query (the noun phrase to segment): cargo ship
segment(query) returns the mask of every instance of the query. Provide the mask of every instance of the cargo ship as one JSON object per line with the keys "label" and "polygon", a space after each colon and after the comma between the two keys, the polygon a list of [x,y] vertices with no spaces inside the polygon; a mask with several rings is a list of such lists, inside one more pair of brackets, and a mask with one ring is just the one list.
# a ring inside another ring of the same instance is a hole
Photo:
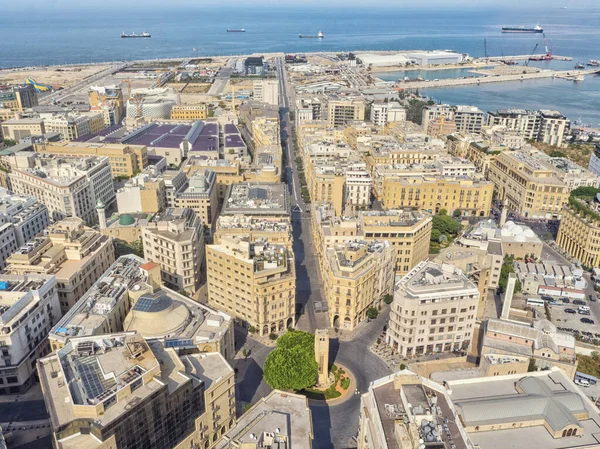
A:
{"label": "cargo ship", "polygon": [[313,38],[320,39],[324,38],[324,35],[320,30],[317,35],[311,35],[299,34],[299,38]]}
{"label": "cargo ship", "polygon": [[534,27],[516,26],[502,27],[502,32],[505,33],[544,33],[542,28],[539,24]]}
{"label": "cargo ship", "polygon": [[151,34],[146,32],[144,32],[141,34],[137,34],[134,32],[133,32],[130,34],[128,34],[122,31],[121,38],[150,38],[151,36]]}
{"label": "cargo ship", "polygon": [[244,33],[247,31],[243,28],[239,29],[227,29],[227,32],[230,33]]}

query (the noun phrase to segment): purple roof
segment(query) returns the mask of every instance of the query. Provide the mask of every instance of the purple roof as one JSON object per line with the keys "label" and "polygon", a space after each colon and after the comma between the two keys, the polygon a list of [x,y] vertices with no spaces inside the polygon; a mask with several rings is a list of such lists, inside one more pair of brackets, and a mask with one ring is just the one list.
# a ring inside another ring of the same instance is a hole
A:
{"label": "purple roof", "polygon": [[200,136],[204,136],[211,135],[215,136],[218,135],[218,127],[216,123],[207,123],[202,129],[200,133]]}
{"label": "purple roof", "polygon": [[219,146],[219,142],[218,137],[209,135],[207,136],[200,135],[192,145],[192,151],[218,151]]}
{"label": "purple roof", "polygon": [[229,135],[225,136],[225,141],[224,145],[226,148],[237,147],[245,147],[245,145],[242,139],[241,139],[240,135],[234,134],[233,135]]}
{"label": "purple roof", "polygon": [[190,130],[192,126],[184,125],[157,125],[137,135],[129,137],[125,136],[122,140],[123,143],[151,146],[157,146],[167,148],[178,148],[185,137]]}
{"label": "purple roof", "polygon": [[232,124],[226,124],[224,133],[227,134],[238,134],[239,132],[239,131],[236,125]]}
{"label": "purple roof", "polygon": [[87,142],[94,138],[99,136],[102,137],[108,136],[113,133],[122,129],[123,125],[120,123],[101,130],[95,133],[82,136],[72,140],[75,142]]}

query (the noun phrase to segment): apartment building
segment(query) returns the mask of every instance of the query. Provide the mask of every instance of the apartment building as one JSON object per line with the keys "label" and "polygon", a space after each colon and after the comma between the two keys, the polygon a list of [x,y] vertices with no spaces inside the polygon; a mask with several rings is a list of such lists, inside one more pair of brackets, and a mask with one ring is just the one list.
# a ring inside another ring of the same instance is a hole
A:
{"label": "apartment building", "polygon": [[15,168],[9,175],[12,188],[17,194],[32,196],[47,206],[52,220],[57,221],[67,217],[76,216],[81,218],[89,224],[96,222],[97,216],[95,205],[99,199],[107,206],[111,205],[115,200],[112,171],[107,157],[88,157],[84,158],[70,157],[57,157],[39,156],[30,161],[32,165],[26,168]]}
{"label": "apartment building", "polygon": [[423,108],[422,115],[422,120],[421,125],[423,129],[427,132],[431,123],[432,122],[440,118],[447,120],[454,121],[454,109],[450,105],[446,104],[434,104],[432,105],[428,105]]}
{"label": "apartment building", "polygon": [[371,176],[367,170],[365,163],[353,164],[346,169],[345,174],[345,186],[343,198],[346,206],[359,209],[368,209],[371,205],[371,200],[372,180]]}
{"label": "apartment building", "polygon": [[52,330],[49,337],[53,351],[65,346],[74,338],[83,337],[98,337],[111,333],[136,331],[146,339],[160,341],[168,347],[204,352],[220,352],[227,360],[234,356],[233,320],[229,315],[204,305],[172,290],[161,284],[161,271],[159,265],[131,254],[117,259],[109,268],[58,323]]}
{"label": "apartment building", "polygon": [[[70,141],[87,135],[92,133],[92,129],[89,117],[81,115],[66,114],[68,115],[55,115],[49,118],[44,118],[44,124],[47,132],[56,132],[60,134],[63,139]],[[101,116],[101,123],[104,124],[104,120]]]}
{"label": "apartment building", "polygon": [[[337,215],[341,215],[344,211],[345,197],[345,178],[344,171],[340,166],[330,165],[313,165],[311,174],[307,180],[311,201],[316,202],[328,202],[332,204]],[[356,195],[360,192],[357,188]]]}
{"label": "apartment building", "polygon": [[590,267],[600,267],[600,208],[597,199],[589,200],[582,198],[571,197],[568,204],[564,206],[562,214],[556,242],[560,248],[561,248],[584,265]]}
{"label": "apartment building", "polygon": [[387,241],[365,241],[355,240],[325,248],[322,272],[324,288],[332,327],[352,330],[367,318],[367,309],[380,306],[384,295],[393,294],[394,272],[396,255],[393,246]]}
{"label": "apartment building", "polygon": [[476,286],[465,276],[461,270],[449,264],[438,264],[430,262],[422,262],[415,267],[396,284],[393,302],[391,306],[386,342],[394,351],[398,351],[403,357],[414,356],[427,353],[469,349],[472,341],[480,294]]}
{"label": "apartment building", "polygon": [[7,260],[6,272],[15,275],[27,275],[31,274],[52,275],[56,278],[59,302],[62,315],[72,308],[75,304],[109,267],[114,261],[114,248],[112,239],[93,229],[84,226],[84,221],[76,217],[71,217],[55,223],[17,249]]}
{"label": "apartment building", "polygon": [[566,144],[564,141],[564,137],[570,129],[570,120],[565,116],[556,110],[539,110],[540,118],[540,128],[538,137],[538,141],[555,146],[562,146]]}
{"label": "apartment building", "polygon": [[502,152],[491,162],[489,170],[489,179],[494,183],[498,197],[509,209],[524,217],[529,218],[557,219],[561,218],[563,205],[567,203],[570,190],[568,186],[556,176],[553,170],[547,167],[531,156],[523,152]]}
{"label": "apartment building", "polygon": [[50,330],[61,317],[55,276],[35,275],[20,276],[2,274],[0,278],[0,328],[2,332],[0,336],[0,395],[17,394],[24,393],[35,381],[36,376],[35,367],[36,359],[49,353],[50,349],[47,338]]}
{"label": "apartment building", "polygon": [[352,121],[365,119],[365,102],[360,98],[346,98],[333,96],[328,98],[327,104],[328,116],[328,122],[330,126],[343,126]]}
{"label": "apartment building", "polygon": [[305,97],[297,98],[296,103],[296,121],[298,124],[306,122],[311,122],[314,120],[324,120],[325,110],[323,106],[323,101],[318,97],[312,97]]}
{"label": "apartment building", "polygon": [[190,105],[186,104],[178,105],[173,105],[170,115],[171,120],[188,121],[206,120],[208,117],[208,105],[205,103],[198,104]]}
{"label": "apartment building", "polygon": [[218,211],[218,196],[215,172],[209,169],[199,169],[190,176],[187,188],[176,193],[175,198],[176,207],[193,209],[196,214],[205,228],[208,235],[212,235],[214,228]]}
{"label": "apartment building", "polygon": [[319,260],[324,260],[324,252],[327,247],[357,239],[369,241],[378,240],[386,240],[392,244],[396,252],[396,274],[406,274],[416,265],[428,257],[432,223],[431,217],[427,214],[411,210],[363,211],[353,216],[336,216],[331,204],[315,204],[311,218],[312,235]]}
{"label": "apartment building", "polygon": [[213,448],[223,434],[236,424],[234,371],[219,353],[194,353],[184,352],[157,341],[149,341],[134,332],[75,338],[51,355],[39,361],[38,368],[44,399],[50,413],[53,447],[79,449],[119,447],[149,447],[163,449]]}
{"label": "apartment building", "polygon": [[20,112],[38,105],[38,95],[33,85],[29,84],[9,86],[6,85],[0,86],[0,107],[3,108],[10,109],[11,111]]}
{"label": "apartment building", "polygon": [[457,132],[466,133],[480,134],[484,123],[484,113],[476,107],[472,106],[459,105],[453,107],[453,117]]}
{"label": "apartment building", "polygon": [[564,144],[564,137],[570,128],[570,121],[562,114],[558,111],[554,110],[545,110],[533,111],[522,109],[510,109],[506,110],[499,110],[495,112],[488,112],[487,117],[487,126],[499,125],[503,125],[508,129],[518,131],[526,139],[532,139],[552,145],[561,146]]}
{"label": "apartment building", "polygon": [[120,213],[155,213],[165,209],[166,205],[166,189],[164,180],[161,173],[154,166],[150,166],[141,173],[128,180],[116,193],[117,206]]}
{"label": "apartment building", "polygon": [[289,217],[285,218],[272,218],[274,219],[248,217],[241,215],[235,216],[220,216],[216,223],[216,228],[213,240],[215,244],[219,244],[223,238],[234,239],[243,237],[251,243],[264,242],[286,246],[291,249],[293,243],[291,222]]}
{"label": "apartment building", "polygon": [[169,208],[163,213],[157,214],[142,230],[142,239],[145,258],[160,265],[163,283],[179,291],[184,291],[190,294],[195,293],[200,285],[201,275],[204,258],[204,247],[203,226],[201,220],[192,209],[184,208]]}
{"label": "apartment building", "polygon": [[17,250],[18,247],[26,243],[36,235],[44,230],[49,224],[49,216],[47,207],[32,197],[16,195],[0,187],[0,270],[6,266],[6,259]]}
{"label": "apartment building", "polygon": [[208,304],[225,311],[235,317],[240,324],[255,328],[259,335],[263,336],[283,331],[295,325],[296,302],[295,298],[296,278],[293,252],[287,246],[264,243],[251,243],[245,238],[230,239],[222,238],[219,244],[206,245]]}
{"label": "apartment building", "polygon": [[423,209],[436,214],[443,208],[450,214],[458,210],[465,216],[489,216],[494,187],[492,182],[481,179],[475,179],[456,177],[432,176],[386,176],[383,181],[382,194],[379,198],[384,208],[389,209],[410,208]]}
{"label": "apartment building", "polygon": [[145,169],[148,165],[148,152],[146,147],[142,145],[127,145],[110,143],[74,142],[61,142],[38,144],[34,146],[36,152],[43,154],[47,154],[59,156],[98,157],[108,157],[113,175],[113,176],[130,178]]}
{"label": "apartment building", "polygon": [[254,100],[260,102],[265,103],[276,106],[279,105],[279,80],[275,79],[259,79],[253,81],[253,94]]}
{"label": "apartment building", "polygon": [[0,123],[1,127],[1,133],[5,139],[12,139],[17,141],[17,142],[28,137],[43,135],[46,131],[46,127],[43,119],[39,118],[13,118]]}
{"label": "apartment building", "polygon": [[404,123],[406,120],[406,109],[401,106],[399,102],[390,102],[376,101],[371,105],[370,116],[370,121],[376,125],[380,126],[384,126],[390,123],[397,122]]}

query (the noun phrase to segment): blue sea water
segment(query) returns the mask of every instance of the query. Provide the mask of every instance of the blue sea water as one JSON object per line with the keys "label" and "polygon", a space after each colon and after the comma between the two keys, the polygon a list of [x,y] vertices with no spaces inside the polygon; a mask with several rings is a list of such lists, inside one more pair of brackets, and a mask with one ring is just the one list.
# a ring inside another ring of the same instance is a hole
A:
{"label": "blue sea water", "polygon": [[[558,3],[549,2],[548,6],[532,8],[525,2],[504,7],[461,7],[450,1],[446,7],[426,9],[428,5],[408,7],[350,7],[329,6],[317,7],[241,5],[202,2],[192,6],[175,6],[166,1],[163,6],[141,6],[134,9],[109,7],[103,9],[87,7],[84,2],[71,9],[34,8],[17,11],[3,10],[0,14],[0,67],[26,66],[194,56],[196,47],[200,55],[220,55],[271,52],[347,51],[356,50],[451,49],[476,56],[484,55],[484,38],[490,55],[529,54],[536,43],[544,45],[541,35],[499,33],[503,25],[540,23],[551,41],[554,53],[574,57],[566,68],[572,68],[575,62],[600,58],[600,5],[583,8],[573,1],[567,10],[560,9]],[[533,107],[569,108],[569,116],[597,123],[600,119],[598,96],[600,82],[590,79],[579,85],[559,80],[535,83],[503,84],[446,89],[430,89],[425,92],[442,102],[474,104],[486,109],[515,106],[528,102]],[[120,39],[121,31],[151,32],[152,39]],[[315,33],[320,30],[326,34],[324,39],[298,39],[298,33]],[[227,33],[226,28],[246,28],[247,33]]]}

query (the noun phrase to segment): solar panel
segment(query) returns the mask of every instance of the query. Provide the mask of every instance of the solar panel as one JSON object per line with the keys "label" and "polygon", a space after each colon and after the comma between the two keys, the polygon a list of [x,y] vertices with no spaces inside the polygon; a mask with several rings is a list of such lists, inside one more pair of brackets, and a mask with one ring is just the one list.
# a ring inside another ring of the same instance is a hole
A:
{"label": "solar panel", "polygon": [[84,357],[77,360],[75,363],[76,370],[81,380],[83,390],[86,396],[91,399],[95,398],[115,384],[114,380],[105,380],[101,375],[100,368],[95,357]]}
{"label": "solar panel", "polygon": [[258,187],[251,187],[249,190],[248,194],[248,198],[251,199],[259,199],[266,200],[267,198],[267,193],[266,189]]}
{"label": "solar panel", "polygon": [[140,312],[148,312],[152,313],[157,312],[168,309],[172,305],[172,300],[168,296],[164,295],[157,297],[146,296],[144,295],[139,298],[135,305],[133,309]]}

